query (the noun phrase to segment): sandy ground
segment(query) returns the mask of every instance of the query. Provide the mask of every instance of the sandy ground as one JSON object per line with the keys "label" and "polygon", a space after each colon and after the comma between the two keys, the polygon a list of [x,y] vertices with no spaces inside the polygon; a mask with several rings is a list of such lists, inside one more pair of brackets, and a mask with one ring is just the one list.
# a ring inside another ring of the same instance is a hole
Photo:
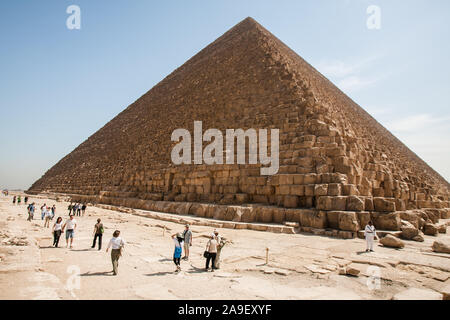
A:
{"label": "sandy ground", "polygon": [[[67,249],[62,235],[59,248],[53,248],[51,229],[44,228],[39,209],[44,202],[48,205],[56,204],[57,214],[66,220],[68,203],[45,199],[30,198],[36,203],[37,210],[34,221],[28,223],[26,205],[12,205],[12,197],[0,195],[0,299],[251,299],[390,299],[394,297],[430,299],[440,299],[443,288],[448,287],[450,279],[450,255],[433,253],[430,246],[437,237],[427,237],[424,243],[407,241],[405,249],[397,250],[382,247],[376,243],[375,253],[364,253],[365,243],[362,239],[345,240],[305,234],[279,234],[247,230],[219,229],[220,234],[233,242],[223,247],[221,269],[214,272],[204,272],[205,260],[202,255],[212,227],[192,226],[193,242],[190,260],[181,262],[182,272],[176,274],[172,258],[174,246],[170,234],[184,230],[182,225],[89,206],[84,217],[75,217],[78,223],[73,249]],[[121,229],[121,235],[127,244],[119,264],[119,275],[113,277],[109,253],[104,252],[114,229]],[[97,218],[101,218],[105,228],[102,250],[91,249],[93,228]],[[343,266],[350,266],[362,271],[358,277],[339,275],[338,269]],[[442,233],[438,238],[448,241],[450,237]],[[266,251],[269,247],[269,264],[266,266]],[[163,225],[169,230],[164,233]]]}

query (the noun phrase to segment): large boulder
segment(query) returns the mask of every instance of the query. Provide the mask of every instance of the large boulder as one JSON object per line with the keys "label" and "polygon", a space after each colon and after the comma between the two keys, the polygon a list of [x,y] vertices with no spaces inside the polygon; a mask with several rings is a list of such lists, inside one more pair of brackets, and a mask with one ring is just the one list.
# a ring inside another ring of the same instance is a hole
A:
{"label": "large boulder", "polygon": [[384,245],[383,246],[395,248],[403,248],[404,246],[404,242],[401,240],[393,236],[388,234],[380,240],[380,243]]}
{"label": "large boulder", "polygon": [[341,212],[338,217],[338,222],[339,228],[340,230],[357,232],[359,229],[359,225],[356,214],[355,212]]}
{"label": "large boulder", "polygon": [[401,226],[401,221],[399,212],[386,213],[372,212],[371,217],[372,215],[372,220],[376,228],[380,230],[399,231]]}
{"label": "large boulder", "polygon": [[437,236],[438,232],[438,229],[434,224],[430,223],[426,223],[423,229],[424,234],[427,235],[433,236]]}
{"label": "large boulder", "polygon": [[374,197],[373,200],[374,206],[374,210],[380,212],[393,212],[396,210],[395,201],[391,199],[388,199],[380,197]]}
{"label": "large boulder", "polygon": [[355,195],[352,195],[347,198],[347,200],[346,207],[347,211],[363,211],[365,207],[365,203],[363,199]]}
{"label": "large boulder", "polygon": [[325,211],[307,210],[302,210],[300,214],[300,225],[304,227],[311,227],[321,229],[323,229],[327,227],[327,215]]}
{"label": "large boulder", "polygon": [[435,252],[442,253],[446,253],[450,254],[450,243],[446,243],[442,241],[434,241],[433,245],[432,246],[432,250]]}
{"label": "large boulder", "polygon": [[402,231],[401,236],[403,239],[410,240],[419,235],[419,230],[413,227],[402,227],[401,230]]}

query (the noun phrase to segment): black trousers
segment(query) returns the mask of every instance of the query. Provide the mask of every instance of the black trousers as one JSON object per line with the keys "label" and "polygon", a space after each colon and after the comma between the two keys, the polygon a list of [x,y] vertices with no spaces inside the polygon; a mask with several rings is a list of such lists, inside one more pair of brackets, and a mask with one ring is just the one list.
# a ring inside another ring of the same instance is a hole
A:
{"label": "black trousers", "polygon": [[175,265],[180,266],[180,258],[175,258],[174,256],[173,260],[175,264]]}
{"label": "black trousers", "polygon": [[97,238],[98,238],[98,247],[99,251],[101,249],[102,241],[102,234],[95,234],[93,241],[92,248],[94,248],[95,247]]}
{"label": "black trousers", "polygon": [[58,245],[61,233],[61,230],[56,230],[58,231],[54,231],[54,239],[53,244],[56,248]]}
{"label": "black trousers", "polygon": [[215,261],[217,253],[209,253],[209,254],[206,260],[206,267],[208,270],[210,261],[212,261],[211,266],[214,270],[215,268]]}

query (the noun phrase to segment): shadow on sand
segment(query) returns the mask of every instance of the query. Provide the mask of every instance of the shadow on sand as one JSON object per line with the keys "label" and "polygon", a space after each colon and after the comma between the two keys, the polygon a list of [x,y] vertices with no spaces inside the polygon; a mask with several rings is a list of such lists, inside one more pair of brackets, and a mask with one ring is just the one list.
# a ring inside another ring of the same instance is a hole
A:
{"label": "shadow on sand", "polygon": [[106,271],[102,272],[92,272],[94,273],[88,272],[80,274],[80,276],[113,276],[113,275],[112,271]]}

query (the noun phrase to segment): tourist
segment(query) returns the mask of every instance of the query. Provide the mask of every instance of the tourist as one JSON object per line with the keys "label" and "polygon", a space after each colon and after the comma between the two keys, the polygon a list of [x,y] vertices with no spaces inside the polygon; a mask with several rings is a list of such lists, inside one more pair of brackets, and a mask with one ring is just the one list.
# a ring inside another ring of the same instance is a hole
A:
{"label": "tourist", "polygon": [[85,212],[85,211],[87,207],[85,203],[84,202],[81,209],[82,211],[82,216],[84,216]]}
{"label": "tourist", "polygon": [[77,204],[77,216],[81,216],[81,204]]}
{"label": "tourist", "polygon": [[16,202],[16,196],[14,196],[13,199],[13,204],[17,203]]}
{"label": "tourist", "polygon": [[205,270],[208,271],[209,269],[209,263],[211,260],[211,271],[215,271],[213,270],[216,269],[215,265],[215,261],[217,253],[217,248],[218,244],[216,238],[214,234],[212,234],[206,246],[206,266]]}
{"label": "tourist", "polygon": [[220,257],[222,248],[225,246],[226,242],[219,234],[219,233],[216,228],[214,231],[214,233],[215,237],[218,244],[217,248],[217,252],[215,262],[215,268],[218,269],[220,268]]}
{"label": "tourist", "polygon": [[372,221],[369,221],[365,228],[364,233],[366,241],[366,252],[373,252],[373,246],[374,238],[377,238],[375,227],[373,225]]}
{"label": "tourist", "polygon": [[40,210],[41,208],[41,220],[44,220],[46,209],[46,203],[45,203],[41,206]]}
{"label": "tourist", "polygon": [[17,199],[17,204],[20,205],[21,203],[21,196],[19,195]]}
{"label": "tourist", "polygon": [[56,247],[58,247],[58,245],[62,230],[62,218],[60,217],[59,216],[53,226],[53,230],[52,228],[54,238],[53,242],[53,246]]}
{"label": "tourist", "polygon": [[51,213],[52,213],[51,219],[53,219],[55,215],[56,211],[56,207],[54,204],[51,209]]}
{"label": "tourist", "polygon": [[190,228],[189,224],[186,224],[185,229],[183,233],[184,245],[184,255],[183,259],[186,260],[190,259],[189,258],[189,250],[191,245],[192,247],[192,231],[188,229]]}
{"label": "tourist", "polygon": [[111,254],[111,259],[113,267],[113,274],[116,275],[118,274],[118,261],[122,254],[122,250],[125,244],[125,242],[119,237],[120,233],[120,231],[119,230],[115,230],[106,250],[107,253],[110,247],[112,247]]}
{"label": "tourist", "polygon": [[44,227],[50,228],[49,227],[50,221],[52,218],[52,214],[50,208],[51,207],[46,207],[45,212],[45,218]]}
{"label": "tourist", "polygon": [[72,210],[73,206],[71,202],[68,207],[69,213],[69,217],[72,212]]}
{"label": "tourist", "polygon": [[78,203],[75,203],[74,207],[73,205],[73,210],[72,210],[74,215],[78,216]]}
{"label": "tourist", "polygon": [[63,226],[62,229],[62,231],[63,233],[67,225],[66,234],[66,247],[69,246],[69,237],[70,239],[70,248],[72,248],[74,234],[77,226],[77,224],[73,214],[71,214],[69,218]]}
{"label": "tourist", "polygon": [[102,242],[102,236],[104,232],[103,224],[101,222],[101,218],[97,219],[97,222],[94,227],[94,236],[93,243],[91,248],[93,248],[95,247],[97,238],[98,238],[98,250],[101,250]]}
{"label": "tourist", "polygon": [[32,203],[28,206],[28,217],[27,221],[30,221],[34,219],[35,204],[34,202]]}
{"label": "tourist", "polygon": [[24,204],[27,205],[28,200],[28,196],[25,196],[24,200]]}
{"label": "tourist", "polygon": [[182,251],[182,247],[181,244],[183,241],[182,235],[179,233],[172,235],[172,238],[174,242],[175,246],[174,251],[173,260],[176,266],[176,268],[175,272],[177,272],[181,271],[180,260]]}

